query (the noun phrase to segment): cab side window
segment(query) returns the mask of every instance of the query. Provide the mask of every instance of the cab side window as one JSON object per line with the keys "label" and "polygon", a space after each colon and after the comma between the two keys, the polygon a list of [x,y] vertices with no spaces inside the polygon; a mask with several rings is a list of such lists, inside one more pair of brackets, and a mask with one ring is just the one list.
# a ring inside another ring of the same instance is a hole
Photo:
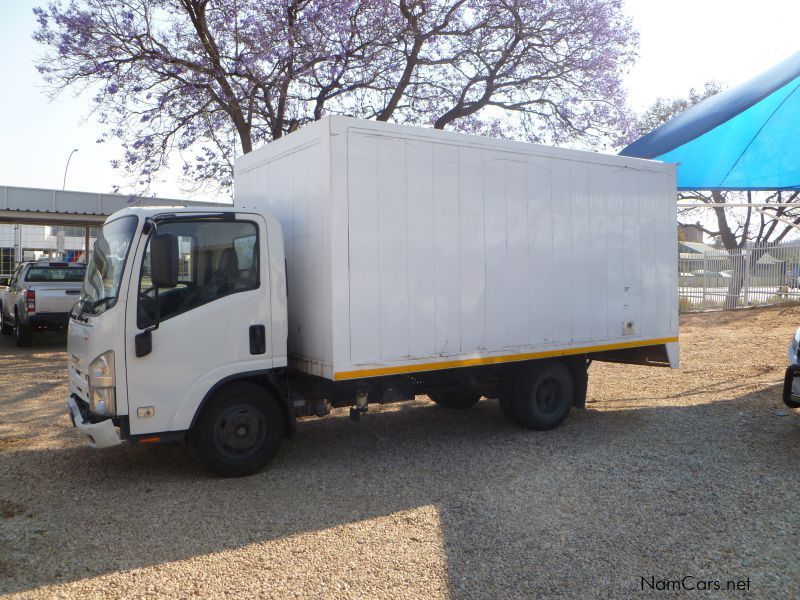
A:
{"label": "cab side window", "polygon": [[[158,290],[158,309],[162,321],[232,294],[259,288],[258,231],[254,223],[246,221],[181,221],[161,223],[158,228],[158,233],[171,233],[177,235],[179,256],[178,283],[174,288]],[[148,240],[140,274],[137,326],[142,329],[155,323],[156,298],[150,275],[150,245]]]}

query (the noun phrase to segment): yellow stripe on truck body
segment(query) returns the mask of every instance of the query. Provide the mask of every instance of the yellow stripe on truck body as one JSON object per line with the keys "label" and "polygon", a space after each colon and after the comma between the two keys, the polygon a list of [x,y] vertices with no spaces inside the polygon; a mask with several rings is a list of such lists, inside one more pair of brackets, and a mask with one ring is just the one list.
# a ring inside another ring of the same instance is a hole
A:
{"label": "yellow stripe on truck body", "polygon": [[538,352],[464,359],[404,365],[371,368],[339,372],[335,372],[334,379],[337,381],[411,373],[454,368],[497,364],[572,355],[602,352],[659,345],[678,341],[677,337],[655,339],[626,342],[584,347],[565,348]]}

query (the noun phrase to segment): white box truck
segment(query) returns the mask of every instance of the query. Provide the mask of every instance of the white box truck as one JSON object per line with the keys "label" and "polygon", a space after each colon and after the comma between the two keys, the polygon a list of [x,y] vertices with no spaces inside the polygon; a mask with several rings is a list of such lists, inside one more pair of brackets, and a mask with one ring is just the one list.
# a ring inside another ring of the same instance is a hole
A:
{"label": "white box truck", "polygon": [[229,209],[127,208],[111,216],[103,227],[88,269],[83,295],[70,320],[70,413],[77,428],[95,446],[187,440],[204,466],[224,475],[242,475],[262,469],[301,417],[327,414],[331,407],[350,406],[353,419],[367,411],[369,403],[400,401],[424,394],[443,407],[464,410],[484,397],[496,399],[509,421],[534,430],[559,426],[573,406],[585,405],[588,365],[595,360],[678,367],[677,261],[674,165],[342,117],[328,117],[236,160],[235,205]]}

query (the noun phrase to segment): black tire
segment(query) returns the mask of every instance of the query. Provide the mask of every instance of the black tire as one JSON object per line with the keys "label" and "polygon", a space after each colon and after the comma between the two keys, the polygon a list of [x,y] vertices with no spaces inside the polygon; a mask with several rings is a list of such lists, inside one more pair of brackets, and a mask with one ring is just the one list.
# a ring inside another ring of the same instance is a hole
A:
{"label": "black tire", "polygon": [[276,400],[262,387],[248,382],[235,382],[219,389],[207,402],[189,435],[189,442],[196,457],[205,468],[221,476],[234,477],[250,475],[261,471],[275,455],[284,437],[285,427],[282,411]]}
{"label": "black tire", "polygon": [[782,398],[785,405],[792,409],[800,408],[800,402],[795,401],[793,398],[792,389],[796,370],[792,365],[785,371]]}
{"label": "black tire", "polygon": [[482,395],[467,389],[454,392],[441,392],[428,394],[429,398],[438,405],[450,409],[456,409],[461,410],[471,408],[481,399]]}
{"label": "black tire", "polygon": [[17,347],[24,347],[29,345],[31,340],[31,333],[30,329],[22,325],[18,314],[15,314],[14,334]]}
{"label": "black tire", "polygon": [[514,413],[521,424],[529,429],[540,430],[547,430],[555,428],[565,420],[571,409],[574,399],[574,383],[570,372],[566,366],[560,362],[549,362],[534,366],[521,374],[514,387],[513,399]]}
{"label": "black tire", "polygon": [[4,314],[4,310],[1,303],[0,305],[0,334],[7,335],[11,335],[13,331],[12,327],[7,321]]}

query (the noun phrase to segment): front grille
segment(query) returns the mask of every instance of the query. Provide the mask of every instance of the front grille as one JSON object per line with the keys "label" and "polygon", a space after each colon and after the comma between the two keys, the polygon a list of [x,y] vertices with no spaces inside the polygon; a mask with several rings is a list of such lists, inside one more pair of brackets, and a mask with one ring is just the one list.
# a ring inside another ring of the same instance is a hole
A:
{"label": "front grille", "polygon": [[76,357],[72,356],[69,363],[68,370],[69,374],[70,392],[74,394],[83,400],[88,402],[89,394],[88,374],[82,371],[78,367],[78,361]]}

